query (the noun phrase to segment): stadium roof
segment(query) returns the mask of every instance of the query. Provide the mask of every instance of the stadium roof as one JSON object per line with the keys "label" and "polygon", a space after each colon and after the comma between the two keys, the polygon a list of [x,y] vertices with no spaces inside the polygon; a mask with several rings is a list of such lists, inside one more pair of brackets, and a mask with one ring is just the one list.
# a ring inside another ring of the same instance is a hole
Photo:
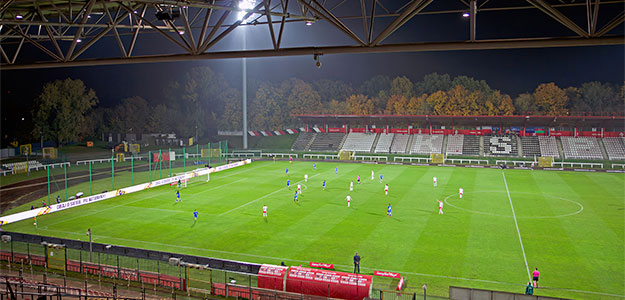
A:
{"label": "stadium roof", "polygon": [[[239,0],[5,0],[0,6],[0,64],[3,70],[158,62],[232,58],[307,55],[318,57],[325,54],[504,49],[611,45],[621,45],[625,43],[622,27],[625,17],[623,0],[586,1],[530,0],[481,1],[385,0],[350,1],[340,0],[249,0],[254,7],[250,9],[241,8]],[[245,27],[250,36],[257,37],[255,45],[241,45],[235,34]]]}
{"label": "stadium roof", "polygon": [[611,128],[623,128],[625,125],[625,116],[542,116],[526,115],[504,116],[460,116],[438,115],[341,115],[319,114],[300,114],[293,116],[298,118],[302,123],[311,124],[323,124],[327,123],[348,124],[352,124],[356,123],[363,124],[374,124],[378,125],[387,124],[425,124],[451,126],[516,126],[539,127],[588,127]]}

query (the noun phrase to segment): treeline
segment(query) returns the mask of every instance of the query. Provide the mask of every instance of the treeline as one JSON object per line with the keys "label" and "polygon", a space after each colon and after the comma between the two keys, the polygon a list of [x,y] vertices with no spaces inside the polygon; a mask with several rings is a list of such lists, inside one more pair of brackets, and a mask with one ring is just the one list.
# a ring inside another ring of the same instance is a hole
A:
{"label": "treeline", "polygon": [[[293,78],[278,83],[251,79],[248,83],[248,120],[250,129],[273,130],[298,125],[294,114],[380,114],[403,115],[427,114],[438,115],[508,115],[519,114],[552,115],[604,114],[608,112],[622,114],[625,103],[625,87],[599,82],[587,82],[578,87],[561,88],[553,83],[540,84],[532,93],[524,93],[513,97],[491,87],[484,81],[465,76],[452,77],[447,74],[432,73],[425,76],[421,81],[415,82],[404,76],[392,78],[387,76],[376,76],[356,86],[341,81],[325,79],[309,82]],[[224,76],[206,67],[197,67],[171,82],[163,91],[163,95],[158,99],[145,99],[139,96],[122,99],[113,107],[99,107],[95,91],[89,89],[79,80],[69,79],[46,83],[33,110],[35,124],[32,136],[37,137],[43,132],[45,138],[59,142],[76,141],[110,132],[137,133],[175,133],[182,137],[214,135],[218,129],[239,130],[242,126],[241,92],[238,87],[231,86]]]}

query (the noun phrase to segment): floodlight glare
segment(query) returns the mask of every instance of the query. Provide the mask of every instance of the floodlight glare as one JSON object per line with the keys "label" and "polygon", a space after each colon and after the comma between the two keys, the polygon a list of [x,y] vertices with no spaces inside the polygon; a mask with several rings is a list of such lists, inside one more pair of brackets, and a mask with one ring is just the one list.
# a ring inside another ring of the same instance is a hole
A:
{"label": "floodlight glare", "polygon": [[307,21],[306,24],[307,26],[311,26],[313,23],[311,21]]}
{"label": "floodlight glare", "polygon": [[471,15],[467,12],[465,12],[465,14],[464,12],[462,16],[466,18],[467,18]]}
{"label": "floodlight glare", "polygon": [[252,18],[252,16],[245,20],[243,20],[243,18],[248,12],[250,10],[254,8],[256,4],[256,0],[240,0],[238,7],[242,10],[238,12],[237,17],[238,20],[242,21],[242,23],[248,23]]}
{"label": "floodlight glare", "polygon": [[23,16],[21,15],[16,15],[16,19],[23,19]]}

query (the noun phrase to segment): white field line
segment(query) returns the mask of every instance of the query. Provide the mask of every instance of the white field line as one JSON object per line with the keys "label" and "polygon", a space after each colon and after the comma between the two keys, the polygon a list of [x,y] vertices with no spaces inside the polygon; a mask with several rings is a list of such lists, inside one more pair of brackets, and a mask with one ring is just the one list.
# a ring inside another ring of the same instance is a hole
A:
{"label": "white field line", "polygon": [[[164,194],[172,192],[170,191],[166,191],[154,195],[150,197],[138,199],[130,202],[128,202],[118,205],[94,211],[95,212],[80,215],[72,218],[63,219],[57,222],[55,222],[48,225],[50,226],[55,225],[67,221],[92,215],[113,209],[121,207],[126,206],[129,204],[135,203],[143,200],[155,198],[155,197]],[[236,182],[237,181],[222,185],[203,191],[204,192],[221,188],[222,187]]]}
{"label": "white field line", "polygon": [[[308,263],[308,261],[286,258],[259,255],[227,251],[176,245],[163,243],[127,239],[100,235],[96,235],[93,240],[96,241],[98,237],[103,238],[128,242],[137,242],[159,246],[167,246],[177,248],[224,254],[231,255],[237,255],[241,256],[259,258],[293,262]],[[372,270],[385,271],[397,273],[428,277],[442,278],[467,281],[491,283],[495,284],[508,285],[525,286],[524,284],[505,282],[482,279],[451,276],[413,272],[390,270],[386,270],[375,268],[370,268],[362,267],[363,270]],[[542,287],[548,289],[561,290],[575,292],[625,298],[625,295],[612,294],[599,292],[562,288]],[[74,234],[82,237],[85,234],[73,232],[51,229],[47,229],[47,226],[42,226],[39,230],[59,232],[63,233]],[[345,268],[350,268],[353,266],[336,264],[334,265]]]}
{"label": "white field line", "polygon": [[[286,188],[281,188],[277,190],[258,198],[248,202],[230,210],[220,214],[217,216],[222,216],[238,209],[248,205],[257,201],[265,198],[272,195],[285,189]],[[299,181],[294,183],[295,186],[295,184],[303,182],[304,181],[303,179]],[[309,177],[310,178],[311,178],[321,174],[319,173]]]}
{"label": "white field line", "polygon": [[514,208],[511,198],[509,190],[505,176],[504,172],[502,169],[502,174],[504,181],[504,182],[512,211],[513,217],[517,231],[520,244],[522,251],[525,264],[529,281],[531,281],[530,272],[522,240]]}
{"label": "white field line", "polygon": [[[214,189],[229,185],[245,180],[249,179],[247,178],[243,178],[226,184],[223,184],[217,187],[213,188]],[[194,195],[198,195],[209,191],[213,189],[206,189],[208,190],[203,190],[199,192],[192,194]]]}

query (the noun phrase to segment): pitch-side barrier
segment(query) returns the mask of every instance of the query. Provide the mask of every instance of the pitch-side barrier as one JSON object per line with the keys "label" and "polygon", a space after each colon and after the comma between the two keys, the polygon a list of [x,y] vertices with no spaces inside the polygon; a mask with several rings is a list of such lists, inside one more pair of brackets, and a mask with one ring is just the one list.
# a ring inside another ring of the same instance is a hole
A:
{"label": "pitch-side barrier", "polygon": [[195,177],[217,172],[245,165],[251,163],[251,159],[236,162],[212,168],[203,168],[188,172],[184,174],[176,176],[161,179],[150,182],[102,193],[57,204],[0,217],[0,225],[16,222],[34,217],[52,213],[71,208],[104,200],[131,193],[167,184],[181,180],[187,180]]}

